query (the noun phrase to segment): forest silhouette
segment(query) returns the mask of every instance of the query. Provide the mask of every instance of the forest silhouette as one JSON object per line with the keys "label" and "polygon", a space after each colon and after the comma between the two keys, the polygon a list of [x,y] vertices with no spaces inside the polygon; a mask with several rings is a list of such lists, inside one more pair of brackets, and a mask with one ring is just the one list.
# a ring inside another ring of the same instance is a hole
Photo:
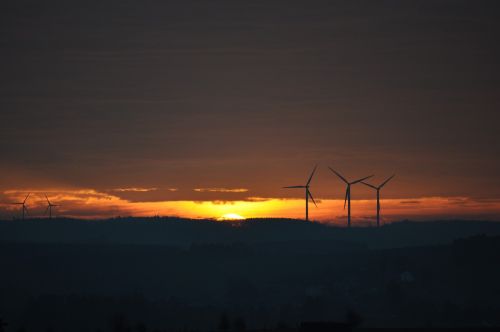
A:
{"label": "forest silhouette", "polygon": [[475,221],[401,222],[377,228],[341,228],[292,220],[249,220],[235,223],[171,218],[118,218],[113,220],[91,221],[61,219],[0,222],[0,258],[4,267],[0,277],[0,316],[7,325],[2,328],[7,331],[218,331],[273,330],[283,331],[349,329],[355,327],[462,327],[499,325],[499,284],[500,223]]}

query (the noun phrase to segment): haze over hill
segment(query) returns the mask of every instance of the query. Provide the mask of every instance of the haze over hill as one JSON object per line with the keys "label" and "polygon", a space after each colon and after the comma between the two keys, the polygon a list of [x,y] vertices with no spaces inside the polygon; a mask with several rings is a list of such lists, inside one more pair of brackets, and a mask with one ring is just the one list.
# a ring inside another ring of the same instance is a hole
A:
{"label": "haze over hill", "polygon": [[294,332],[302,321],[331,321],[364,327],[481,326],[498,325],[499,294],[500,223],[475,221],[401,222],[377,228],[340,228],[295,220],[250,220],[239,222],[224,222],[167,218],[123,219],[101,221],[71,220],[0,221],[0,258],[3,268],[0,274],[0,316],[16,328],[24,327],[29,331],[93,331],[97,328],[114,332],[126,327],[180,331],[187,328],[202,331],[218,330],[227,323],[233,330],[289,327]]}
{"label": "haze over hill", "polygon": [[350,229],[317,223],[307,223],[302,220],[284,219],[251,219],[240,221],[195,220],[175,218],[118,218],[107,220],[39,219],[20,221],[0,221],[0,241],[14,243],[133,244],[187,246],[198,243],[243,243],[256,244],[270,242],[304,241],[309,242],[328,242],[330,246],[335,246],[338,241],[346,241],[373,248],[386,248],[450,243],[453,239],[479,234],[500,235],[500,222],[472,221],[399,222],[384,226],[378,229],[373,227],[355,227]]}

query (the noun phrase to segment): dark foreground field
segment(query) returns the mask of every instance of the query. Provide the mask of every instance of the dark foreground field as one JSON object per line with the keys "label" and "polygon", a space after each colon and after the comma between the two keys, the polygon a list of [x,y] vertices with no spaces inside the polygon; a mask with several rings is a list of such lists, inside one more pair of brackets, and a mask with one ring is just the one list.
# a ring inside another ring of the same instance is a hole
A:
{"label": "dark foreground field", "polygon": [[49,220],[11,221],[0,222],[0,316],[7,324],[6,331],[196,331],[273,329],[285,331],[311,327],[307,322],[324,322],[323,327],[333,323],[361,327],[443,327],[500,326],[500,223],[463,221],[422,223],[403,222],[378,228],[363,228],[347,230],[293,220],[253,220],[238,224],[172,219],[116,219],[105,221]]}

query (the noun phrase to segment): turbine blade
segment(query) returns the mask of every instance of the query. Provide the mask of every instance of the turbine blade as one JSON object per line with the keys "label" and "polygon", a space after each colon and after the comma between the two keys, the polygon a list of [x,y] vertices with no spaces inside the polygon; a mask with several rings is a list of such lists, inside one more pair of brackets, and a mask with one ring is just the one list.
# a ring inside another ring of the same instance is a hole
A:
{"label": "turbine blade", "polygon": [[383,182],[379,187],[380,188],[381,188],[391,180],[395,175],[394,173],[393,175]]}
{"label": "turbine blade", "polygon": [[331,167],[327,167],[343,181],[347,184],[349,184],[349,182],[341,175],[333,169]]}
{"label": "turbine blade", "polygon": [[306,186],[302,186],[298,185],[300,186],[292,186],[282,187],[285,188],[306,188]]}
{"label": "turbine blade", "polygon": [[28,208],[24,205],[23,204],[23,209],[24,209],[26,214],[28,215],[29,213]]}
{"label": "turbine blade", "polygon": [[45,197],[47,201],[48,204],[50,205],[51,204],[46,194]]}
{"label": "turbine blade", "polygon": [[354,181],[349,184],[355,184],[363,181],[374,176],[375,175],[371,175],[366,177],[365,177],[355,181]]}
{"label": "turbine blade", "polygon": [[308,189],[307,191],[309,196],[316,207],[317,207],[317,205],[310,191]]}
{"label": "turbine blade", "polygon": [[30,192],[26,197],[24,201],[22,202],[25,203],[31,194]]}
{"label": "turbine blade", "polygon": [[50,206],[47,206],[46,211],[45,209],[44,215],[48,215],[47,214],[49,210]]}
{"label": "turbine blade", "polygon": [[349,185],[346,190],[346,192],[344,204],[344,209],[345,211],[348,195],[349,189]]}
{"label": "turbine blade", "polygon": [[317,166],[316,164],[307,182],[306,186],[308,186],[310,183],[315,172],[317,168]]}
{"label": "turbine blade", "polygon": [[361,183],[376,190],[378,189],[378,188],[370,184],[363,181],[361,181]]}

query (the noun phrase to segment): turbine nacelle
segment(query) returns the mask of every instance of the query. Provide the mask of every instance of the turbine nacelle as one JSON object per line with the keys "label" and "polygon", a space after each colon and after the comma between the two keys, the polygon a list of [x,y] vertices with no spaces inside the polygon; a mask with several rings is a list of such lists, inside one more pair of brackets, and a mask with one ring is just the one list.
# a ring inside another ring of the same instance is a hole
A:
{"label": "turbine nacelle", "polygon": [[361,182],[365,185],[374,189],[378,191],[379,190],[383,188],[391,179],[395,177],[395,174],[394,174],[388,178],[382,183],[378,186],[375,186],[366,182],[362,181]]}
{"label": "turbine nacelle", "polygon": [[317,208],[317,205],[309,189],[310,185],[310,183],[314,175],[317,168],[316,164],[308,179],[305,185],[303,185],[287,186],[282,188],[289,189],[305,189],[306,191],[306,221],[308,221],[308,202],[310,198],[313,203]]}
{"label": "turbine nacelle", "polygon": [[334,168],[328,167],[330,170],[346,184],[346,191],[344,203],[344,210],[346,207],[346,203],[348,206],[348,227],[350,227],[351,221],[351,206],[350,202],[351,196],[351,185],[353,185],[363,181],[369,178],[373,177],[373,175],[367,176],[353,181],[349,181],[338,172],[333,169]]}
{"label": "turbine nacelle", "polygon": [[45,211],[44,215],[47,215],[47,211],[49,214],[49,218],[53,217],[52,216],[52,207],[57,207],[61,205],[52,204],[48,198],[46,194],[45,196],[47,203],[47,207]]}
{"label": "turbine nacelle", "polygon": [[25,214],[28,214],[28,210],[26,206],[26,202],[30,196],[31,194],[32,193],[28,193],[28,194],[23,201],[24,202],[18,202],[12,203],[10,204],[17,205],[22,205],[22,217],[24,220]]}
{"label": "turbine nacelle", "polygon": [[378,186],[375,186],[366,182],[362,181],[363,184],[375,190],[376,190],[377,194],[377,227],[381,226],[380,225],[380,191],[393,177],[394,179],[395,174],[394,174],[388,178]]}
{"label": "turbine nacelle", "polygon": [[365,180],[374,176],[374,175],[367,176],[353,181],[349,181],[338,172],[333,169],[334,168],[328,167],[332,172],[336,175],[347,185],[346,190],[346,192],[344,204],[344,210],[346,206],[346,204],[349,200],[350,203],[350,186],[361,182]]}

